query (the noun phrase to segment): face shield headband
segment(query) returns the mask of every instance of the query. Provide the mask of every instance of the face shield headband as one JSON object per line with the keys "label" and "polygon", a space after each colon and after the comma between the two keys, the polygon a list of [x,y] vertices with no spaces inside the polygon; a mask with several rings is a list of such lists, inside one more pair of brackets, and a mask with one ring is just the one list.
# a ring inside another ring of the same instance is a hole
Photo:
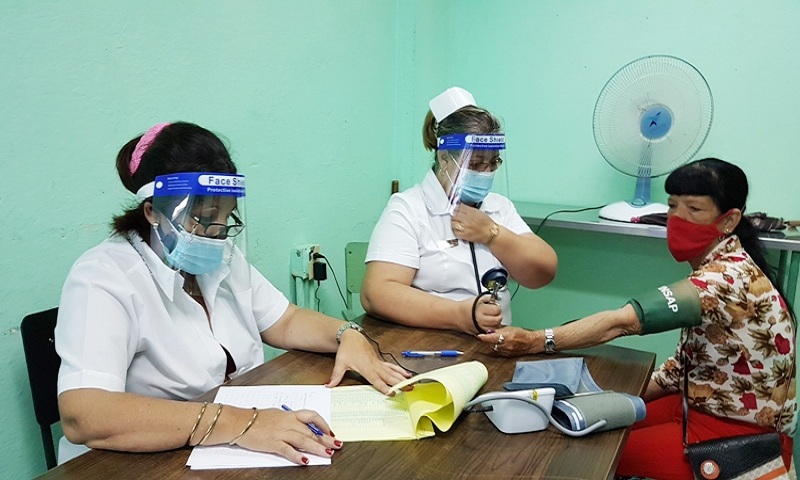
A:
{"label": "face shield headband", "polygon": [[471,206],[479,206],[492,189],[496,174],[503,161],[502,155],[505,149],[505,134],[449,134],[438,138],[438,155],[444,155],[446,162],[441,168],[445,168],[445,174],[450,182],[448,198],[452,211],[458,203],[464,203]]}
{"label": "face shield headband", "polygon": [[244,176],[235,174],[190,172],[158,176],[153,183],[153,210],[160,219],[153,226],[150,245],[171,268],[195,275],[211,274],[224,263],[228,264],[237,256],[246,257],[244,200],[245,188]]}

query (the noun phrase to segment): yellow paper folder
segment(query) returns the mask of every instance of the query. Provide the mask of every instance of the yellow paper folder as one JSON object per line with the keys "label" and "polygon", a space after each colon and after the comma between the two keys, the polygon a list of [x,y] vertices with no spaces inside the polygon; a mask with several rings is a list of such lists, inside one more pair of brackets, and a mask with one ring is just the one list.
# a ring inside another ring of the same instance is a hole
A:
{"label": "yellow paper folder", "polygon": [[[434,425],[441,431],[449,430],[468,401],[472,399],[488,379],[488,371],[481,362],[471,361],[441,368],[415,376],[394,386],[391,391],[397,392],[394,397],[385,396],[370,386],[346,386],[333,388],[331,392],[331,427],[341,441],[378,441],[418,439],[435,435]],[[413,391],[401,392],[402,387],[414,384]]]}

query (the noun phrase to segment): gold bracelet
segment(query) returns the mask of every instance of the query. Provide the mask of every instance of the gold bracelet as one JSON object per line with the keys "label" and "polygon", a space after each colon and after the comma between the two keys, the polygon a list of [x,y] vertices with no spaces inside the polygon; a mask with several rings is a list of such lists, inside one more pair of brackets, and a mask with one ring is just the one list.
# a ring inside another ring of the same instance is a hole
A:
{"label": "gold bracelet", "polygon": [[495,223],[494,222],[492,226],[490,229],[490,234],[489,238],[485,244],[487,245],[487,246],[491,244],[494,239],[499,235],[500,231],[499,226]]}
{"label": "gold bracelet", "polygon": [[197,429],[208,404],[208,402],[204,402],[195,422],[190,434],[187,440],[186,444],[189,445]]}
{"label": "gold bracelet", "polygon": [[258,411],[256,407],[252,407],[253,415],[249,422],[240,434],[238,435],[227,444],[230,445],[235,445],[237,441],[243,437],[256,421],[258,415]]}
{"label": "gold bracelet", "polygon": [[219,404],[219,407],[207,431],[200,441],[199,441],[197,445],[202,445],[209,436],[214,428],[217,421],[223,408],[223,404]]}

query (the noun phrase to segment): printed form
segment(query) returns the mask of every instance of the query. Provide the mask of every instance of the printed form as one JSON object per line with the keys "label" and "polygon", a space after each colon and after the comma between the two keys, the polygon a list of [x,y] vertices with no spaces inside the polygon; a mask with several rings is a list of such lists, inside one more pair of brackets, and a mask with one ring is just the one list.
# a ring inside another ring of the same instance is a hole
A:
{"label": "printed form", "polygon": [[[281,405],[285,404],[293,410],[314,410],[330,424],[331,398],[331,389],[323,386],[288,385],[271,385],[267,386],[220,386],[214,402],[248,409],[254,407],[259,409],[272,408],[281,409]],[[186,465],[193,469],[247,468],[297,466],[283,457],[274,454],[252,451],[236,446],[219,445],[204,447],[194,447]],[[309,465],[331,465],[331,459],[308,454]]]}

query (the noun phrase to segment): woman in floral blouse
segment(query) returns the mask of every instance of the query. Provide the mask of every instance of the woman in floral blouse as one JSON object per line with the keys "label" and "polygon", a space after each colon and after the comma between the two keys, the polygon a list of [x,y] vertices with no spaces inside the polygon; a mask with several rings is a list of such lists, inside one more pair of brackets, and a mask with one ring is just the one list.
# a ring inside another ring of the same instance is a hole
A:
{"label": "woman in floral blouse", "polygon": [[682,328],[677,352],[654,371],[644,397],[647,402],[647,419],[634,426],[618,467],[617,475],[643,475],[660,479],[693,478],[682,444],[682,409],[683,361],[679,349],[686,344],[690,413],[689,442],[778,430],[782,433],[783,457],[788,469],[791,461],[797,410],[795,398],[795,318],[767,263],[755,229],[744,215],[748,190],[747,177],[739,167],[711,157],[684,165],[670,174],[665,184],[668,195],[667,244],[675,260],[688,262],[694,271],[688,278],[669,286],[662,286],[632,300],[620,309],[601,312],[556,328],[538,332],[509,327],[479,337],[501,355],[512,356],[596,345],[624,335],[652,333]]}

